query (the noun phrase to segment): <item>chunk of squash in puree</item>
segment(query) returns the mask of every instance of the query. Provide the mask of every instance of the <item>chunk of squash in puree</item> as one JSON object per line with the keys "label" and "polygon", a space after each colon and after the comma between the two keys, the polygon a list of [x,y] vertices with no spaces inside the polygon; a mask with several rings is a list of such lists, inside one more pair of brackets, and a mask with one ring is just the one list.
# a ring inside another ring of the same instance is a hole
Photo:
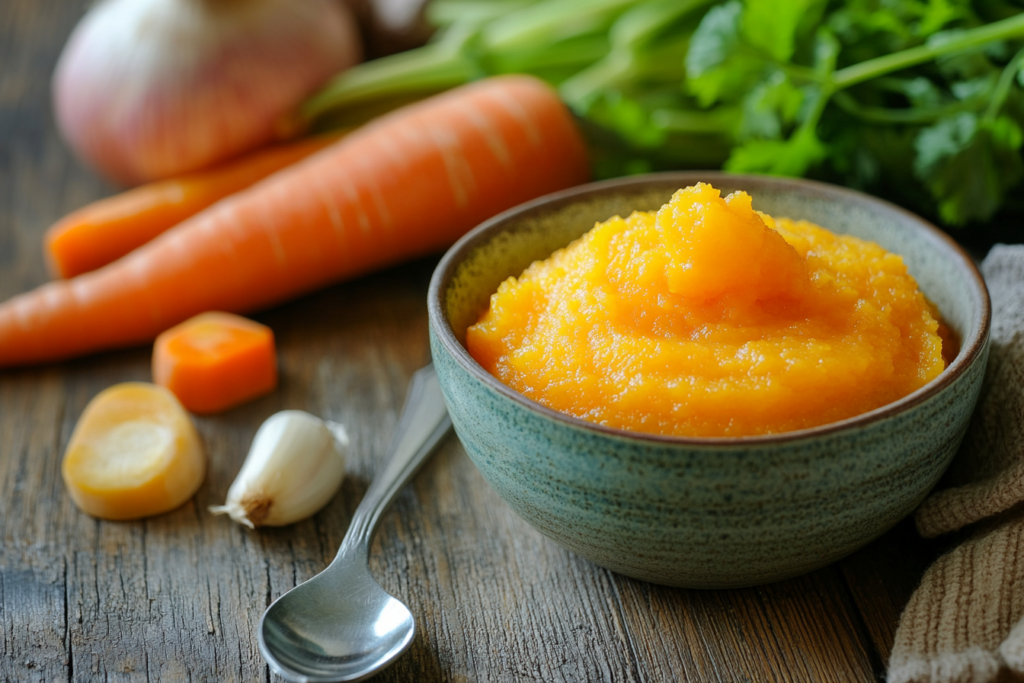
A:
{"label": "chunk of squash in puree", "polygon": [[944,368],[936,311],[923,296],[900,257],[871,242],[832,233],[811,223],[767,216],[752,209],[752,197],[740,191],[725,198],[707,183],[680,190],[658,211],[611,218],[565,248],[501,283],[482,319],[467,330],[467,350],[484,368],[510,387],[545,406],[601,425],[658,434],[709,437],[771,434],[822,425],[861,414],[903,397],[934,379]]}

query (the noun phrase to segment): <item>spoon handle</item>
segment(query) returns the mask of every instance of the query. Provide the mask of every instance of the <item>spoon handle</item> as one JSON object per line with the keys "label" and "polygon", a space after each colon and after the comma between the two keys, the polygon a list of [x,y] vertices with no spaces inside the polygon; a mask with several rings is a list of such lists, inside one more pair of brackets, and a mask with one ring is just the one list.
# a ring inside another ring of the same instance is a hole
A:
{"label": "spoon handle", "polygon": [[355,512],[348,531],[335,558],[335,562],[352,553],[368,554],[369,546],[382,514],[405,485],[417,471],[452,426],[435,370],[431,363],[414,374],[407,394],[399,424],[390,446],[389,455],[382,470],[378,472]]}

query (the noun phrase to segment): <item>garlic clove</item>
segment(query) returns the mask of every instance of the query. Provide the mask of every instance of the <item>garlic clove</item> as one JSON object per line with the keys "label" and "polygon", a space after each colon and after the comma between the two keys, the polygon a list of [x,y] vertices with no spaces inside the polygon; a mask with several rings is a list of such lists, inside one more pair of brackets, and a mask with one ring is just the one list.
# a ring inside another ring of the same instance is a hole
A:
{"label": "garlic clove", "polygon": [[246,459],[239,473],[229,489],[225,504],[208,508],[215,514],[227,514],[234,520],[249,527],[287,525],[311,516],[329,502],[341,484],[349,440],[342,425],[325,421],[304,411],[286,410],[275,414],[266,420],[257,431]]}

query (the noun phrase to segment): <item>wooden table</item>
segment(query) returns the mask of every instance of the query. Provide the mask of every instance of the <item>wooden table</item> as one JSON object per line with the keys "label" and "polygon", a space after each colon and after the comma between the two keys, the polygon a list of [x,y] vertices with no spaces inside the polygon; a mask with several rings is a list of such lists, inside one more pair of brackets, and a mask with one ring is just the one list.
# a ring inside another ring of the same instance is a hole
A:
{"label": "wooden table", "polygon": [[[282,383],[276,393],[221,415],[196,420],[211,462],[205,482],[193,500],[170,514],[132,523],[99,522],[79,512],[65,493],[59,463],[76,420],[91,397],[114,382],[150,379],[148,347],[0,373],[0,681],[275,681],[257,650],[255,631],[262,612],[274,598],[326,567],[386,449],[411,373],[429,360],[425,292],[436,257],[344,284],[255,316],[274,329],[279,342]],[[919,539],[907,521],[857,554],[829,567],[791,581],[743,590],[701,591],[660,587],[613,574],[561,548],[518,519],[482,479],[453,435],[387,513],[371,553],[371,568],[385,588],[408,603],[419,627],[411,648],[379,681],[874,681],[883,676],[900,610],[941,545]],[[87,2],[4,0],[0,6],[0,297],[8,297],[47,280],[40,244],[43,230],[64,213],[113,190],[73,159],[56,134],[49,102],[49,78],[61,46]],[[250,531],[206,509],[222,502],[259,424],[275,410],[299,408],[346,424],[353,441],[347,477],[338,496],[316,517],[286,528]]]}

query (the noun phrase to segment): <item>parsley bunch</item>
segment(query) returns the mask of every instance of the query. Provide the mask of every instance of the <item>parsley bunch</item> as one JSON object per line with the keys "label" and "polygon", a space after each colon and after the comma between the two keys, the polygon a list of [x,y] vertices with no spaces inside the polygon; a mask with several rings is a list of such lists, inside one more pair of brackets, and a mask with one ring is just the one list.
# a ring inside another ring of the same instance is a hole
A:
{"label": "parsley bunch", "polygon": [[637,0],[433,0],[429,17],[440,29],[427,46],[358,66],[344,74],[307,103],[301,113],[306,124],[349,123],[397,104],[487,75],[517,72],[534,74],[553,84],[583,123],[593,144],[596,175],[603,177],[670,168],[722,167],[735,172],[816,177],[877,193],[954,227],[989,220],[999,212],[1022,213],[1024,117],[1024,8],[1011,0]]}

